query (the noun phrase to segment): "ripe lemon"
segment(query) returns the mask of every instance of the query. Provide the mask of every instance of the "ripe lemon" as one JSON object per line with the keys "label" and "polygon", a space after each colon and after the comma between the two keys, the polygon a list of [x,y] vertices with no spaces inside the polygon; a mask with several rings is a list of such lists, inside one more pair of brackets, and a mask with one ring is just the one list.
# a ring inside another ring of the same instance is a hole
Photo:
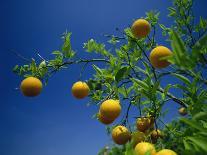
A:
{"label": "ripe lemon", "polygon": [[151,28],[150,29],[150,25],[148,21],[144,19],[137,19],[132,25],[131,30],[133,34],[136,38],[142,38],[146,37],[149,33]]}
{"label": "ripe lemon", "polygon": [[143,132],[135,131],[137,132],[133,132],[131,136],[131,140],[132,144],[134,147],[139,143],[144,141],[145,139],[145,134]]}
{"label": "ripe lemon", "polygon": [[89,91],[90,90],[88,86],[85,82],[79,81],[75,83],[74,83],[72,87],[72,92],[73,96],[77,98],[78,99],[82,99],[86,97],[87,95],[88,97]]}
{"label": "ripe lemon", "polygon": [[180,115],[184,116],[187,115],[187,111],[186,108],[182,107],[180,109],[179,107],[179,111],[178,109]]}
{"label": "ripe lemon", "polygon": [[158,152],[157,153],[156,155],[176,155],[178,154],[173,151],[169,149],[164,149]]}
{"label": "ripe lemon", "polygon": [[144,132],[151,127],[151,119],[144,117],[140,117],[142,118],[138,118],[136,124],[138,130],[142,132]]}
{"label": "ripe lemon", "polygon": [[119,101],[120,100],[107,99],[109,100],[104,101],[100,106],[100,113],[105,117],[109,119],[115,119],[119,116],[121,111],[121,107]]}
{"label": "ripe lemon", "polygon": [[150,54],[150,61],[153,67],[158,68],[164,68],[168,66],[169,65],[171,64],[166,60],[162,60],[162,58],[169,56],[173,55],[172,54],[172,52],[166,47],[162,46],[158,46],[152,50]]}
{"label": "ripe lemon", "polygon": [[146,153],[150,153],[150,155],[155,155],[156,153],[156,151],[154,145],[150,143],[146,142],[141,142],[137,144],[135,148],[135,151],[136,155],[145,155]]}
{"label": "ripe lemon", "polygon": [[41,91],[43,86],[42,87],[42,83],[38,78],[32,77],[28,77],[26,78],[21,82],[20,89],[23,94],[28,97],[33,97],[39,95]]}
{"label": "ripe lemon", "polygon": [[98,115],[98,120],[102,123],[106,125],[113,123],[114,119],[111,119],[106,117],[99,112]]}
{"label": "ripe lemon", "polygon": [[116,127],[112,130],[112,138],[115,143],[120,145],[125,144],[130,140],[131,136],[131,135],[127,128],[123,126],[120,125]]}

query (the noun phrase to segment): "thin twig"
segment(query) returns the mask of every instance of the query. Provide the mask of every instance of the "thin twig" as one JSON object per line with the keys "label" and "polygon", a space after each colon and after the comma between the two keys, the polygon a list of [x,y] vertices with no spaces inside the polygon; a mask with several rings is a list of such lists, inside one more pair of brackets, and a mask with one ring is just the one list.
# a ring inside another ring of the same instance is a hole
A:
{"label": "thin twig", "polygon": [[31,60],[27,58],[26,58],[14,50],[10,50],[10,52],[11,52],[21,59],[28,62],[31,62]]}

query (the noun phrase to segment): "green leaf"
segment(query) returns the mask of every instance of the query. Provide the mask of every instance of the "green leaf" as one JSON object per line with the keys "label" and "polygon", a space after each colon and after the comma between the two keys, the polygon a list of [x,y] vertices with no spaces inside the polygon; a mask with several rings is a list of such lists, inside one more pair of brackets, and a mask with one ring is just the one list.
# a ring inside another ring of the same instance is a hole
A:
{"label": "green leaf", "polygon": [[121,68],[120,68],[116,74],[115,77],[116,82],[119,82],[124,76],[128,69],[128,68],[129,67],[125,66]]}
{"label": "green leaf", "polygon": [[52,54],[55,55],[62,55],[62,53],[61,52],[56,50],[57,51],[53,51]]}
{"label": "green leaf", "polygon": [[128,28],[124,29],[124,31],[127,37],[128,36],[130,38],[134,38],[134,35],[132,33],[131,28]]}
{"label": "green leaf", "polygon": [[131,143],[127,143],[126,146],[126,150],[124,154],[125,155],[136,155],[133,147]]}
{"label": "green leaf", "polygon": [[156,92],[158,88],[160,85],[160,81],[157,81],[153,86],[151,93],[152,94],[156,94]]}
{"label": "green leaf", "polygon": [[164,30],[168,29],[164,26],[166,25],[160,24],[159,24],[160,28]]}
{"label": "green leaf", "polygon": [[[64,37],[64,43],[62,47],[62,50],[64,57],[69,58],[71,57],[71,52],[72,53],[75,53],[72,51],[70,38],[72,33],[67,33]],[[72,54],[73,55],[75,54]]]}
{"label": "green leaf", "polygon": [[34,59],[32,59],[32,61],[30,65],[30,69],[32,73],[32,75],[35,75],[37,71],[37,67]]}
{"label": "green leaf", "polygon": [[101,69],[95,65],[94,64],[92,65],[94,69],[97,73],[97,74],[102,75],[103,75],[103,73]]}
{"label": "green leaf", "polygon": [[207,140],[206,139],[207,137],[187,137],[187,139],[192,141],[194,144],[195,145],[196,145],[204,151],[207,152],[207,146],[206,148],[207,144]]}
{"label": "green leaf", "polygon": [[169,7],[168,10],[170,11],[168,15],[168,16],[172,16],[171,17],[175,15],[176,15],[176,9],[172,7]]}
{"label": "green leaf", "polygon": [[46,61],[42,61],[39,65],[39,68],[45,68],[46,66]]}
{"label": "green leaf", "polygon": [[13,67],[13,72],[16,73],[18,73],[19,69],[19,66],[17,65],[15,65],[14,69]]}
{"label": "green leaf", "polygon": [[139,86],[145,90],[148,90],[149,88],[147,84],[143,81],[133,78],[131,78],[132,81],[138,84],[138,86]]}
{"label": "green leaf", "polygon": [[184,146],[186,150],[191,150],[192,147],[191,144],[188,143],[188,140],[187,142],[185,138],[183,141]]}
{"label": "green leaf", "polygon": [[175,31],[171,31],[170,33],[171,39],[171,44],[173,51],[173,58],[174,58],[173,60],[175,64],[181,67],[187,68],[190,69],[192,68],[194,64],[192,60],[190,59],[189,54],[188,55],[185,45],[184,47],[184,43],[179,36]]}
{"label": "green leaf", "polygon": [[207,46],[207,35],[204,36],[196,42],[196,43],[193,47],[193,49],[197,51],[197,52],[201,52],[199,51],[203,49],[201,48],[206,48]]}
{"label": "green leaf", "polygon": [[171,84],[169,84],[165,87],[164,92],[165,97],[166,96],[170,88],[174,86]]}
{"label": "green leaf", "polygon": [[207,120],[207,112],[200,112],[195,115],[193,117],[194,120]]}
{"label": "green leaf", "polygon": [[184,118],[180,118],[181,121],[190,126],[191,126],[191,127],[203,132],[207,132],[207,129],[203,128],[197,121],[189,120]]}
{"label": "green leaf", "polygon": [[171,74],[183,81],[185,84],[190,85],[191,85],[191,81],[186,77],[182,75],[175,73],[173,73]]}
{"label": "green leaf", "polygon": [[94,39],[90,39],[87,43],[84,43],[84,47],[82,48],[86,49],[87,52],[94,52],[99,53],[105,56],[107,56],[112,55],[105,49],[105,45],[104,44],[100,44],[95,41]]}

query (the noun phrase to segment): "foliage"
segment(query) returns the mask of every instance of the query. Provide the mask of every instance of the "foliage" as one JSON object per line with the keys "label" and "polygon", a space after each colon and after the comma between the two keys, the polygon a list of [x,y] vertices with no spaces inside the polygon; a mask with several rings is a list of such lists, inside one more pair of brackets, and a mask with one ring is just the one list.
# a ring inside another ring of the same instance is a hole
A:
{"label": "foliage", "polygon": [[[86,65],[90,63],[95,72],[92,78],[86,81],[90,88],[90,104],[97,105],[110,98],[117,99],[128,103],[127,111],[119,124],[123,124],[131,129],[131,124],[128,120],[130,108],[138,108],[137,117],[146,116],[151,116],[155,118],[155,127],[163,127],[159,124],[164,124],[163,130],[164,134],[164,139],[159,139],[155,145],[158,150],[165,148],[171,149],[178,153],[183,155],[188,154],[188,155],[207,154],[207,105],[207,80],[205,79],[207,67],[207,20],[200,16],[198,24],[195,21],[195,17],[193,14],[193,0],[173,0],[173,6],[168,8],[169,12],[168,17],[174,21],[171,27],[167,27],[159,22],[159,12],[153,11],[146,13],[146,18],[151,24],[151,34],[145,38],[139,39],[134,37],[129,27],[125,29],[122,36],[106,35],[109,39],[108,43],[113,47],[107,50],[105,43],[99,43],[93,39],[86,42],[83,47],[87,52],[97,54],[101,57],[98,59],[76,59],[75,53],[72,49],[70,40],[71,34],[66,32],[63,36],[64,41],[61,49],[52,52],[54,58],[49,60],[40,57],[40,60],[31,59],[31,63],[19,66],[17,64],[12,71],[23,77],[33,76],[37,77],[47,82],[50,76],[56,72],[73,64],[82,63]],[[155,69],[150,63],[148,52],[158,45],[155,38],[157,28],[162,28],[162,34],[167,37],[167,41],[170,42],[173,53],[173,56],[164,58],[172,63],[171,67],[163,70]],[[169,101],[174,102],[187,109],[188,115],[186,118],[180,118],[173,121],[166,125],[161,119],[165,116],[165,112],[162,107]],[[128,143],[122,146],[112,145],[100,151],[100,155],[107,153],[110,155],[133,155],[133,147]],[[179,80],[178,84],[171,84],[163,85],[163,80],[165,76],[169,76],[173,79]],[[172,88],[176,89],[182,94],[176,97],[170,90]],[[99,62],[105,66],[101,68],[95,62]],[[109,134],[113,127],[107,127]]]}

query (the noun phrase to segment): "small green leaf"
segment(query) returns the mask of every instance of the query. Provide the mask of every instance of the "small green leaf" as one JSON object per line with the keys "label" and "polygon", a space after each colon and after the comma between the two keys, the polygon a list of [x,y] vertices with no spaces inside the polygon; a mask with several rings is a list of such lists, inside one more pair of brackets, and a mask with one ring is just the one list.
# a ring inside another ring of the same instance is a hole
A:
{"label": "small green leaf", "polygon": [[100,75],[104,74],[103,73],[101,69],[95,65],[94,64],[92,65],[95,71]]}
{"label": "small green leaf", "polygon": [[[64,57],[66,58],[70,58],[74,56],[75,52],[72,50],[70,38],[72,33],[67,33],[66,35],[65,33],[64,39],[64,43],[62,47],[62,52]],[[58,53],[60,52],[56,51],[57,54],[60,54]]]}
{"label": "small green leaf", "polygon": [[138,84],[138,86],[139,86],[145,90],[148,90],[149,88],[149,86],[143,81],[133,78],[131,78],[132,81]]}
{"label": "small green leaf", "polygon": [[172,75],[173,75],[181,80],[187,85],[191,85],[191,81],[186,77],[182,75],[176,73],[172,73]]}
{"label": "small green leaf", "polygon": [[63,54],[59,51],[53,51],[52,54],[55,55],[61,55]]}
{"label": "small green leaf", "polygon": [[16,73],[18,72],[19,68],[19,66],[17,65],[13,68],[13,72]]}
{"label": "small green leaf", "polygon": [[156,92],[158,88],[160,85],[160,81],[157,81],[153,86],[151,93],[152,94],[156,94]]}
{"label": "small green leaf", "polygon": [[37,68],[36,63],[34,59],[32,59],[32,61],[30,65],[30,69],[32,73],[32,75],[35,75],[37,71]]}

